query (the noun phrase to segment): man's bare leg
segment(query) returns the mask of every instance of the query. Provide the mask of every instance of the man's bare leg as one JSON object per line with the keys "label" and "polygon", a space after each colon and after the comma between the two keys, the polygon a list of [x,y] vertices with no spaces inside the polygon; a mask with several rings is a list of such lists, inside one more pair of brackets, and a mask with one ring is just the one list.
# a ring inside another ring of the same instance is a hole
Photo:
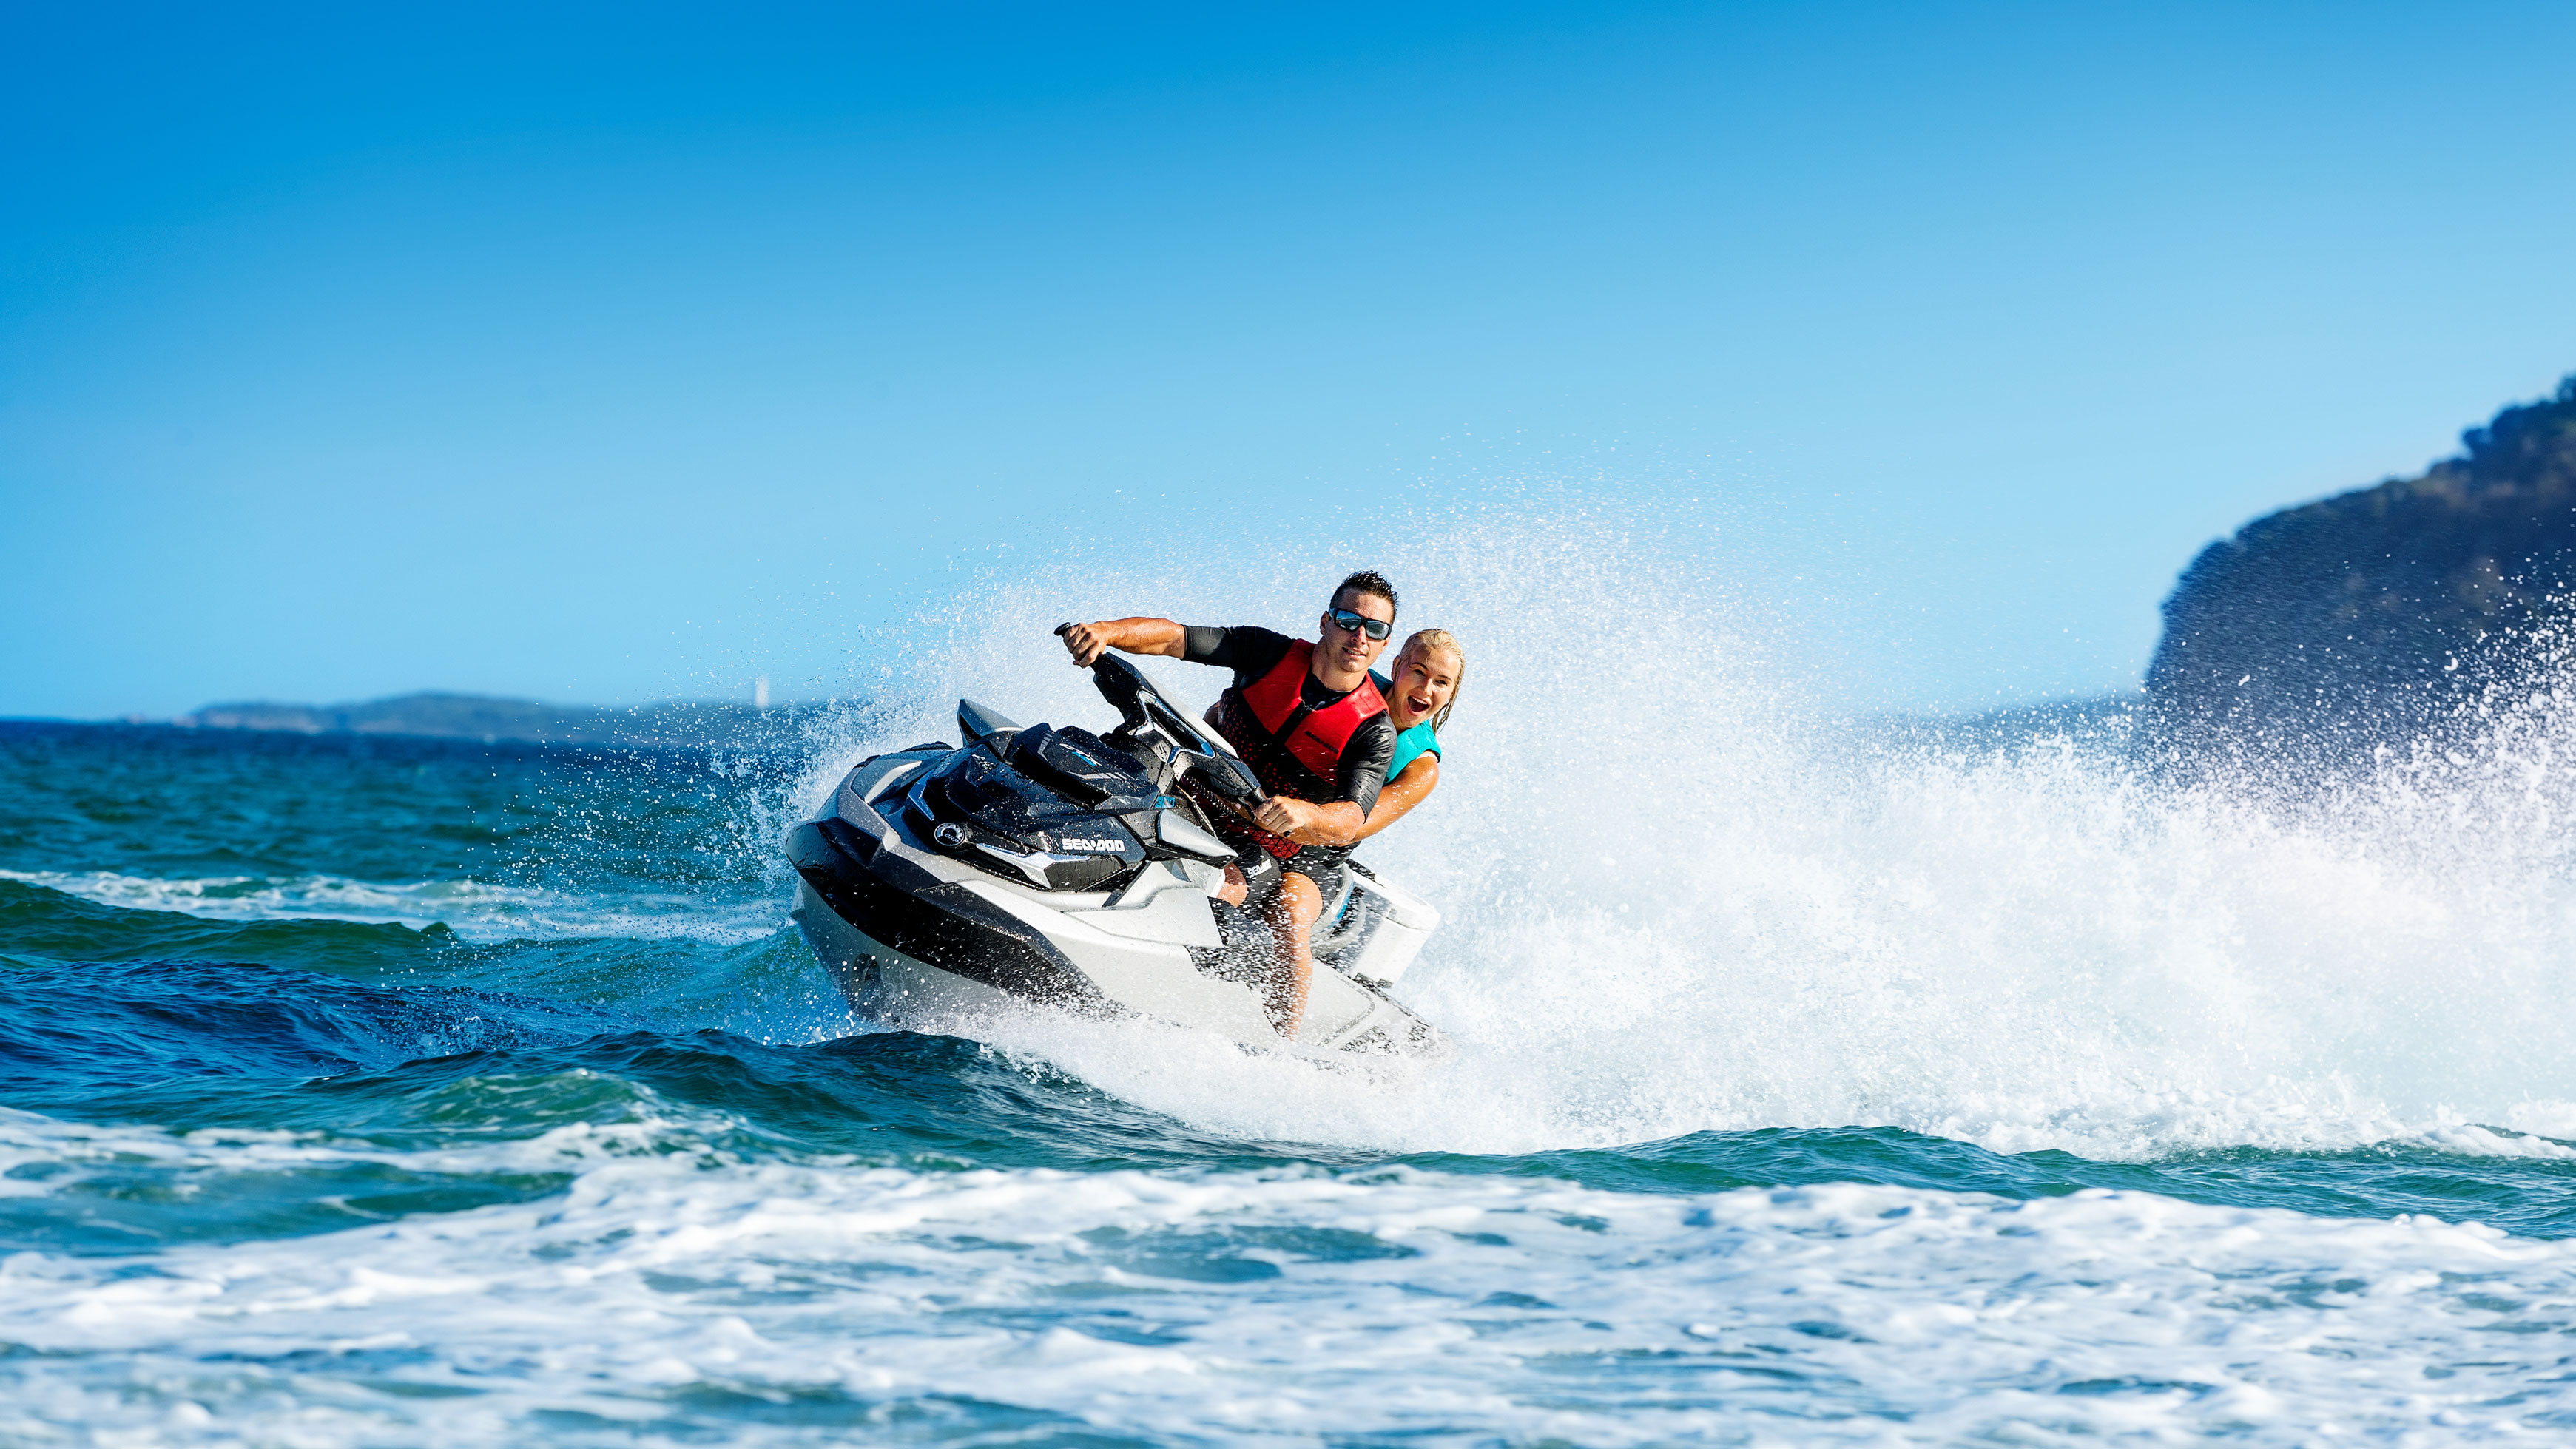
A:
{"label": "man's bare leg", "polygon": [[1266,914],[1276,949],[1267,996],[1267,1007],[1275,1028],[1283,1038],[1294,1039],[1308,999],[1313,966],[1310,948],[1311,926],[1320,913],[1322,902],[1316,884],[1302,873],[1284,873],[1279,893]]}

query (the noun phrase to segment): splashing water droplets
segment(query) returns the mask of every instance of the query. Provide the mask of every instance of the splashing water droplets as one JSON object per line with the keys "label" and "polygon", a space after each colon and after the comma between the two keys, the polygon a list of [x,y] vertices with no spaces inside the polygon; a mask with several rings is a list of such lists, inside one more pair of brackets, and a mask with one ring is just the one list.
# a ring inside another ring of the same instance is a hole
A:
{"label": "splashing water droplets", "polygon": [[[2042,724],[1942,724],[1839,714],[1824,705],[1827,664],[1761,607],[1603,527],[1468,525],[1401,559],[1405,630],[1437,623],[1462,637],[1471,663],[1436,797],[1361,855],[1430,897],[1448,918],[1402,992],[1460,1042],[1454,1067],[1394,1089],[1139,1033],[1029,1022],[1012,1043],[1157,1110],[1247,1136],[1487,1153],[1643,1141],[1708,1129],[1888,1124],[2011,1150],[2057,1147],[2100,1158],[2241,1145],[2327,1149],[2476,1122],[2560,1122],[2576,1092],[2562,1004],[2576,983],[2576,895],[2567,876],[2567,692],[2544,678],[2493,699],[2474,736],[2386,760],[2369,776],[2297,793],[2256,776],[2191,783],[2156,767],[2125,716],[2107,708]],[[1047,634],[1056,620],[1140,612],[1298,628],[1344,559],[1233,572],[1163,560],[1021,577],[928,622],[907,681],[818,752],[797,793],[811,806],[862,752],[946,735],[961,692],[1023,720],[1095,722],[1103,707]],[[1145,667],[1181,701],[1212,699],[1218,672],[1155,659]]]}

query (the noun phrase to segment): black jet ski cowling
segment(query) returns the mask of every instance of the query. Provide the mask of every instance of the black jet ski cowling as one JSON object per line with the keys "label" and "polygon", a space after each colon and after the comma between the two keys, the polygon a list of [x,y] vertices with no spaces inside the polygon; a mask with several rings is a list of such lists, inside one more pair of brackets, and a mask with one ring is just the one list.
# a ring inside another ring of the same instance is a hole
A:
{"label": "black jet ski cowling", "polygon": [[997,737],[922,771],[903,794],[910,833],[947,853],[1003,878],[1052,890],[1087,891],[1111,889],[1148,859],[1154,812],[1175,806],[1125,754],[1086,730],[1038,726]]}

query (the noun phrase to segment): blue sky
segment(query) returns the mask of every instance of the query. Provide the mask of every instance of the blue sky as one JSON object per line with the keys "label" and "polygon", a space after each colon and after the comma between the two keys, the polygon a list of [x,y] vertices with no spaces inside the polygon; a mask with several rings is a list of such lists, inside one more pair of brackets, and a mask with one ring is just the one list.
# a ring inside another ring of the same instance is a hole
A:
{"label": "blue sky", "polygon": [[1681,539],[1811,641],[1854,701],[1945,709],[2135,684],[2170,580],[2198,547],[2268,508],[2421,468],[2468,426],[2576,371],[2575,10],[2563,5],[605,6],[15,6],[0,12],[0,714],[168,714],[219,698],[349,699],[429,686],[588,701],[847,689],[920,615],[1024,570],[1057,578],[1122,550],[1273,569],[1383,543],[1394,571],[1424,519],[1478,516],[1543,530],[1558,510],[1614,520],[1654,549]]}

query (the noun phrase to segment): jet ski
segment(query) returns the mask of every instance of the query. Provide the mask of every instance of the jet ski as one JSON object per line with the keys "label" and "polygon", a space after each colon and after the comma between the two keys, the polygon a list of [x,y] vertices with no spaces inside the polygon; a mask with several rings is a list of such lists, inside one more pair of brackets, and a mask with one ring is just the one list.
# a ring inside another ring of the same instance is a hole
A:
{"label": "jet ski", "polygon": [[1450,1047],[1440,1032],[1388,995],[1440,921],[1436,909],[1353,861],[1316,925],[1309,1001],[1293,1042],[1283,1042],[1261,1002],[1272,950],[1266,926],[1216,897],[1234,851],[1212,831],[1205,798],[1251,806],[1263,799],[1255,774],[1223,739],[1198,727],[1126,660],[1105,653],[1093,667],[1094,684],[1122,721],[1105,736],[1074,726],[1018,725],[970,699],[957,705],[962,745],[933,742],[863,760],[842,780],[818,816],[789,830],[785,850],[800,879],[792,917],[859,1014],[894,1027],[972,1035],[976,1021],[1033,1007],[1111,1018],[1140,1017],[1219,1034],[1249,1047],[1337,1061],[1446,1058]]}

